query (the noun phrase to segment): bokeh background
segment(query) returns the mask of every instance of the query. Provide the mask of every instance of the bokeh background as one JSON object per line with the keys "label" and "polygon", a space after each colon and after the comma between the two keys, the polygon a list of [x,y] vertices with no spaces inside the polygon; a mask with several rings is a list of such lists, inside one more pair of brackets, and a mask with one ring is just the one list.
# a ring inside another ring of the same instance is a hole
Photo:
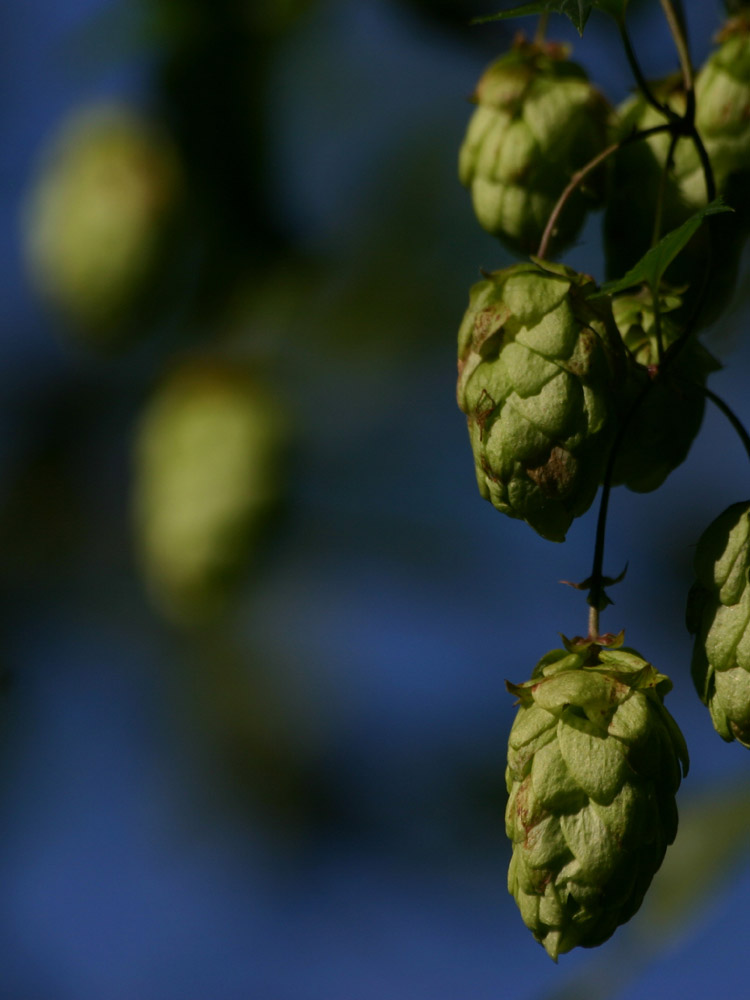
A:
{"label": "bokeh background", "polygon": [[[0,996],[18,1000],[407,1000],[704,997],[716,988],[741,997],[747,982],[744,916],[750,885],[750,760],[741,746],[722,744],[692,689],[684,609],[695,539],[722,508],[748,495],[750,468],[725,418],[710,409],[691,456],[655,495],[613,491],[606,570],[630,569],[603,621],[675,680],[668,704],[688,737],[693,767],[679,794],[682,830],[640,913],[605,946],[551,963],[523,926],[505,886],[504,754],[514,707],[503,680],[525,680],[540,655],[587,627],[585,598],[557,581],[589,575],[596,509],[575,523],[564,546],[541,541],[524,523],[504,519],[478,497],[464,422],[454,402],[455,334],[471,282],[511,259],[476,223],[456,176],[456,153],[470,112],[466,99],[485,65],[508,45],[519,24],[468,28],[468,18],[495,6],[446,0],[216,0],[9,0],[0,7],[2,156],[0,250],[3,320],[0,408],[0,580],[4,687],[0,793]],[[145,583],[132,507],[138,468],[133,453],[145,410],[169,373],[183,364],[248,368],[284,414],[284,482],[233,599],[219,616],[168,615]],[[186,207],[154,308],[125,324],[113,343],[85,335],[40,292],[27,258],[29,205],[49,143],[71,112],[114,99],[164,123],[181,156]],[[706,340],[726,365],[710,383],[749,422],[747,256],[735,298]],[[631,78],[609,22],[594,13],[583,41],[563,18],[552,18],[549,34],[565,40],[614,103],[627,96]],[[652,78],[676,67],[657,3],[633,3],[631,18],[639,53]],[[720,4],[687,0],[693,55],[701,63],[720,20]],[[603,278],[599,217],[593,216],[567,262]]]}

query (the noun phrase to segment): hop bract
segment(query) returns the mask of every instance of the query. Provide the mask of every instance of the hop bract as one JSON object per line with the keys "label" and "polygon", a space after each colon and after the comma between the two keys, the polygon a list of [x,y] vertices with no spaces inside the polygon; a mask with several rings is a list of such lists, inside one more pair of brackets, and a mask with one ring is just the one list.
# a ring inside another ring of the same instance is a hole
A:
{"label": "hop bract", "polygon": [[[658,488],[669,474],[684,461],[701,426],[705,407],[705,397],[701,389],[709,373],[721,366],[695,338],[690,339],[671,362],[655,376],[649,371],[659,363],[654,304],[651,290],[645,289],[640,292],[616,297],[612,303],[614,318],[624,343],[635,363],[629,371],[627,399],[623,415],[648,385],[648,390],[628,421],[616,456],[612,479],[613,484],[623,483],[634,491],[647,492]],[[667,350],[680,336],[680,328],[669,315],[680,308],[681,300],[677,295],[660,296],[660,326],[663,351]]]}
{"label": "hop bract", "polygon": [[527,683],[507,686],[521,701],[510,735],[508,752],[506,829],[513,846],[507,884],[519,907],[524,922],[553,959],[575,947],[598,946],[635,913],[677,830],[676,792],[689,763],[681,731],[663,705],[663,699],[672,682],[632,650],[604,648],[584,641],[570,650],[553,650],[540,661]]}
{"label": "hop bract", "polygon": [[[482,75],[473,97],[478,106],[471,119],[459,156],[459,176],[463,185],[470,189],[477,219],[486,230],[502,239],[513,249],[526,254],[537,250],[550,213],[574,173],[605,148],[609,106],[599,92],[590,84],[583,69],[566,59],[566,50],[558,45],[540,46],[519,41],[512,51],[494,62]],[[554,242],[556,249],[573,240],[580,229],[586,211],[600,195],[601,177],[594,176],[585,189],[576,193],[564,209]]]}
{"label": "hop bract", "polygon": [[689,596],[687,616],[688,630],[696,635],[692,663],[693,678],[701,700],[708,706],[714,726],[725,741],[735,740],[750,748],[750,587],[748,583],[750,571],[750,501],[731,505],[705,531],[697,546],[694,563],[696,579]]}
{"label": "hop bract", "polygon": [[32,279],[42,295],[60,312],[74,332],[98,347],[109,347],[131,329],[162,271],[167,240],[172,231],[183,191],[183,178],[176,151],[166,134],[155,124],[129,108],[116,105],[101,105],[78,111],[66,121],[47,152],[28,199],[24,219],[27,258]]}
{"label": "hop bract", "polygon": [[179,622],[209,620],[224,612],[281,491],[281,457],[285,442],[283,421],[274,400],[249,371],[220,361],[183,363],[161,384],[144,411],[138,431],[135,452],[134,517],[137,543],[143,570],[156,603],[171,618]]}
{"label": "hop bract", "polygon": [[564,266],[529,261],[489,275],[471,289],[469,306],[459,332],[458,402],[467,417],[480,493],[502,512],[527,521],[542,537],[562,542],[572,520],[590,506],[600,481],[614,427],[617,394],[615,374],[623,361],[621,344],[607,298],[591,298],[598,291],[593,280]]}

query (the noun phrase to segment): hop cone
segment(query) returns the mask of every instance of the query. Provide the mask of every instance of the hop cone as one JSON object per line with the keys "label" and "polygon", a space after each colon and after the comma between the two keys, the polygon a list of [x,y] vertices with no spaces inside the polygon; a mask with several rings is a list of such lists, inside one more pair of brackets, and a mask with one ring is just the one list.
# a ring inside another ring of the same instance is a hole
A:
{"label": "hop cone", "polygon": [[[478,105],[471,119],[459,156],[459,176],[462,184],[470,189],[476,217],[485,230],[503,239],[510,248],[525,254],[536,251],[553,207],[574,173],[605,147],[609,107],[599,92],[590,84],[583,70],[565,58],[565,50],[559,46],[540,46],[521,42],[490,66],[481,78],[473,98]],[[563,212],[554,243],[557,249],[573,240],[581,227],[585,213],[599,195],[602,177],[590,182],[586,192],[577,191]]]}
{"label": "hop cone", "polygon": [[[670,150],[670,135],[664,132],[625,146],[613,157],[612,180],[604,221],[605,246],[608,276],[619,279],[651,248],[654,233],[654,222],[663,181],[664,166]],[[613,136],[614,140],[622,140],[632,133],[665,124],[665,119],[640,93],[625,101],[617,110],[617,120]],[[705,186],[702,201],[696,206],[690,204],[681,188],[676,168],[666,176],[662,197],[661,232],[665,233],[679,226],[698,208],[705,204]],[[685,98],[681,77],[672,77],[650,86],[658,101],[669,106],[679,114],[685,111]],[[681,139],[675,148],[674,157],[682,156],[689,140]]]}
{"label": "hop cone", "polygon": [[283,428],[277,406],[247,371],[216,362],[208,364],[184,363],[162,384],[143,412],[136,442],[134,511],[137,542],[144,572],[157,604],[176,622],[214,618],[224,610],[280,494],[280,454],[283,450]]}
{"label": "hop cone", "polygon": [[[721,366],[698,341],[692,338],[654,380],[648,370],[659,361],[653,300],[649,289],[638,293],[615,297],[612,303],[613,314],[624,343],[636,364],[632,367],[629,378],[628,401],[624,413],[650,382],[650,388],[628,422],[616,457],[612,480],[613,484],[623,483],[636,492],[647,492],[658,488],[669,474],[685,460],[703,419],[705,398],[701,390],[709,373]],[[660,298],[662,347],[665,351],[679,338],[680,328],[669,316],[681,306],[680,297],[667,295]]]}
{"label": "hop cone", "polygon": [[595,947],[609,938],[618,926],[633,917],[678,828],[675,795],[689,760],[681,732],[663,705],[663,699],[672,682],[634,652],[584,643],[548,653],[535,668],[530,682],[507,686],[521,701],[510,735],[508,752],[506,830],[513,847],[507,882],[525,923],[553,959],[575,947]]}
{"label": "hop cone", "polygon": [[43,296],[60,312],[75,332],[99,347],[108,346],[122,337],[125,328],[135,324],[137,310],[144,309],[162,270],[164,252],[182,194],[182,178],[176,152],[168,139],[156,126],[125,107],[99,106],[75,113],[65,124],[47,153],[35,185],[29,196],[24,219],[27,257],[32,279]]}
{"label": "hop cone", "polygon": [[705,531],[698,544],[694,561],[696,580],[689,595],[686,625],[695,638],[692,666],[693,677],[700,699],[708,706],[715,729],[727,741],[735,740],[750,748],[750,589],[748,585],[750,569],[750,502],[731,505]]}
{"label": "hop cone", "polygon": [[[730,20],[718,36],[719,43],[697,75],[695,83],[696,105],[696,125],[710,158],[718,193],[725,194],[732,205],[743,213],[746,223],[750,208],[748,186],[750,170],[750,57],[750,11]],[[686,200],[699,207],[705,202],[705,188],[700,160],[693,144],[682,142],[684,160],[676,169]]]}
{"label": "hop cone", "polygon": [[[709,265],[708,292],[700,322],[707,325],[723,310],[735,287],[741,252],[750,224],[750,74],[750,14],[729,21],[719,37],[720,43],[697,74],[695,84],[696,110],[695,122],[710,160],[718,193],[737,211],[713,218],[710,229],[702,227],[666,273],[673,286],[690,286],[693,295],[686,295],[686,313],[692,309],[706,278],[706,269]],[[614,159],[613,181],[604,224],[608,275],[619,278],[651,247],[660,187],[671,144],[670,134],[662,133],[623,148]],[[661,234],[674,229],[707,203],[707,189],[701,159],[691,138],[683,137],[677,143],[664,191]],[[618,111],[616,138],[623,138],[632,132],[664,124],[665,118],[640,95],[626,101]],[[679,74],[651,86],[655,97],[679,114],[684,114],[687,100]]]}
{"label": "hop cone", "polygon": [[459,375],[457,393],[459,407],[466,413],[480,493],[502,512],[527,521],[542,537],[562,542],[573,518],[583,513],[593,501],[605,463],[614,424],[614,373],[623,357],[608,298],[590,298],[598,290],[591,279],[563,266],[528,262],[489,275],[471,289],[469,306],[459,332]]}

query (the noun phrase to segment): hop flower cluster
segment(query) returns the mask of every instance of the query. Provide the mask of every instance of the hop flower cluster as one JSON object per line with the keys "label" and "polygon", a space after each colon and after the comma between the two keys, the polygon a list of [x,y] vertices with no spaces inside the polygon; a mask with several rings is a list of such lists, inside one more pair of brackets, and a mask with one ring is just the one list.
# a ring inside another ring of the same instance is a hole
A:
{"label": "hop flower cluster", "polygon": [[[724,308],[735,287],[741,253],[750,225],[750,84],[750,17],[746,14],[729,21],[718,37],[719,44],[695,77],[695,124],[710,162],[716,190],[735,210],[715,221],[713,239],[701,230],[668,270],[672,284],[694,291],[685,301],[691,309],[702,295],[701,325],[709,325]],[[708,192],[703,160],[691,136],[680,137],[674,145],[668,131],[624,147],[612,161],[612,183],[604,221],[607,272],[615,277],[624,274],[649,248],[653,235],[653,222],[660,202],[663,231],[674,229],[707,203]],[[664,125],[665,118],[641,93],[627,100],[617,111],[614,138],[619,140],[638,131]],[[684,115],[688,103],[681,74],[650,85],[654,99],[677,114]]]}
{"label": "hop flower cluster", "polygon": [[598,291],[592,280],[561,265],[529,262],[490,275],[471,289],[470,304],[459,333],[458,402],[467,417],[480,492],[505,514],[525,520],[544,537],[561,542],[573,518],[589,508],[599,484],[615,422],[613,400],[618,364],[623,361],[622,350],[608,300],[591,298]]}
{"label": "hop flower cluster", "polygon": [[507,883],[527,926],[553,959],[575,947],[598,946],[635,913],[677,830],[676,792],[688,767],[688,752],[680,730],[662,703],[672,683],[632,650],[604,648],[584,643],[566,650],[553,650],[539,662],[529,682],[508,686],[521,702],[510,735],[508,748],[506,830],[513,848]]}
{"label": "hop flower cluster", "polygon": [[[535,252],[558,196],[576,170],[583,166],[605,146],[610,109],[602,95],[590,84],[583,69],[566,58],[567,50],[560,45],[537,45],[518,40],[512,51],[496,60],[482,75],[473,97],[478,106],[471,119],[459,156],[459,175],[462,183],[470,190],[477,219],[485,229],[519,252]],[[554,242],[557,248],[572,241],[580,229],[587,209],[595,205],[602,192],[601,174],[574,196]]]}
{"label": "hop flower cluster", "polygon": [[[600,485],[605,484],[592,576],[577,587],[589,590],[589,635],[545,655],[525,683],[507,685],[519,703],[508,744],[506,830],[513,847],[507,882],[525,923],[553,959],[575,947],[598,946],[636,912],[677,831],[676,793],[689,764],[685,739],[663,703],[672,682],[617,637],[599,635],[598,615],[608,600],[602,567],[603,533],[609,487],[622,484],[637,492],[655,491],[686,458],[704,417],[707,377],[721,366],[697,339],[697,331],[727,305],[750,221],[750,16],[746,11],[728,23],[691,89],[690,70],[646,86],[636,65],[641,92],[614,113],[562,47],[521,42],[486,70],[475,92],[475,109],[459,156],[459,172],[482,226],[516,251],[532,253],[545,233],[539,256],[487,274],[473,288],[458,335],[458,402],[467,419],[479,492],[501,512],[524,521],[547,540],[563,541],[573,519],[587,511]],[[707,529],[698,546],[687,620],[695,639],[691,673],[721,737],[750,747],[750,501],[731,506]],[[540,258],[575,239],[587,208],[606,193],[604,232],[609,283],[600,289],[591,277]],[[735,212],[712,203],[714,187]]]}

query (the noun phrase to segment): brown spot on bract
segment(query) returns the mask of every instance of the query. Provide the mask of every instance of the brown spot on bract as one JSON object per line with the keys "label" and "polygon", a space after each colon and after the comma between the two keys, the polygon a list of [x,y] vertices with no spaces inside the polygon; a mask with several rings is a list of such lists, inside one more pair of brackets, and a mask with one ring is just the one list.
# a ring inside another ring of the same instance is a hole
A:
{"label": "brown spot on bract", "polygon": [[572,485],[575,474],[575,461],[568,451],[558,446],[554,446],[546,463],[535,468],[527,468],[526,472],[528,476],[540,489],[547,496],[551,498],[559,498],[565,495]]}
{"label": "brown spot on bract", "polygon": [[494,400],[484,388],[478,400],[477,406],[473,415],[473,419],[480,431],[480,440],[484,440],[485,423],[496,408],[496,404]]}

